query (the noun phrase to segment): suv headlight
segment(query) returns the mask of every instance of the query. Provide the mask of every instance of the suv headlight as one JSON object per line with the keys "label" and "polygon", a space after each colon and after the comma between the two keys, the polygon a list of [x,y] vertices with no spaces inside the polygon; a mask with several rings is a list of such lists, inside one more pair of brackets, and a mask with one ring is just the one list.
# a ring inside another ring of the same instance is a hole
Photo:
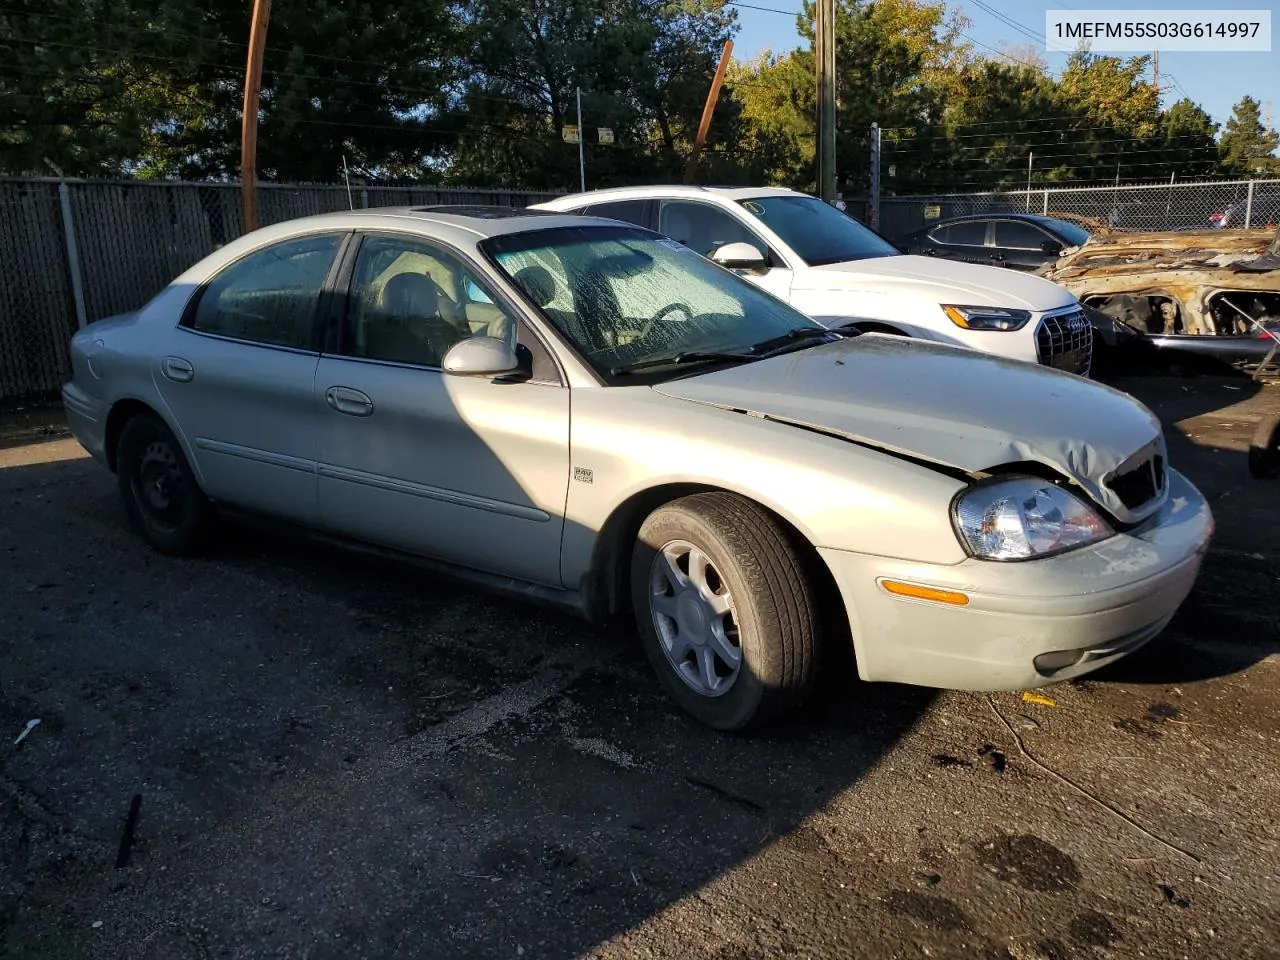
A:
{"label": "suv headlight", "polygon": [[1066,490],[1050,482],[1032,477],[1017,477],[977,484],[958,495],[952,505],[953,518],[957,534],[972,555],[982,559],[1008,561],[1043,557],[1090,544],[1112,536],[1114,532],[1097,511]]}
{"label": "suv headlight", "polygon": [[981,331],[1014,331],[1022,328],[1031,319],[1031,312],[1023,309],[977,306],[951,305],[943,304],[942,309],[954,324],[965,329]]}

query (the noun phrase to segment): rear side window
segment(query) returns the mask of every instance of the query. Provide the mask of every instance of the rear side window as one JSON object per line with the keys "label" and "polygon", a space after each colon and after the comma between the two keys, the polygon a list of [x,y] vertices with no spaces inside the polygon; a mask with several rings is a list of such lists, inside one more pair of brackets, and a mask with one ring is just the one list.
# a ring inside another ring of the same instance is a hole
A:
{"label": "rear side window", "polygon": [[650,201],[641,199],[609,202],[592,205],[583,208],[581,212],[586,215],[617,220],[645,227],[649,226],[647,209]]}
{"label": "rear side window", "polygon": [[997,221],[995,229],[995,246],[1000,248],[1038,250],[1044,241],[1051,239],[1048,234],[1031,224],[1019,221]]}
{"label": "rear side window", "polygon": [[984,246],[988,221],[962,221],[945,226],[945,239],[940,238],[941,242],[954,245],[969,246]]}
{"label": "rear side window", "polygon": [[226,268],[206,286],[186,324],[197,331],[270,345],[314,350],[315,318],[323,287],[341,240],[340,235],[323,235],[290,240],[256,251]]}

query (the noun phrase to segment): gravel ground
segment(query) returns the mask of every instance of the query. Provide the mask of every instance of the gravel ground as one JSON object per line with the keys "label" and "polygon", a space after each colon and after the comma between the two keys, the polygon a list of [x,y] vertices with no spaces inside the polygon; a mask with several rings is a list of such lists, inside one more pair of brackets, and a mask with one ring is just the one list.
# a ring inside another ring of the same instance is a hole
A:
{"label": "gravel ground", "polygon": [[[0,420],[0,956],[30,958],[670,957],[674,958],[895,957],[1280,957],[1280,483],[1250,479],[1243,455],[1256,420],[1280,412],[1280,390],[1236,378],[1123,382],[1168,424],[1172,459],[1212,498],[1219,529],[1197,590],[1162,638],[1107,671],[1042,691],[1052,702],[858,683],[835,671],[811,714],[771,736],[732,737],[703,730],[671,708],[630,637],[427,578],[420,571],[249,528],[230,525],[207,557],[174,561],[149,552],[128,532],[112,478],[38,411]],[[41,721],[17,747],[12,742],[33,717]]]}

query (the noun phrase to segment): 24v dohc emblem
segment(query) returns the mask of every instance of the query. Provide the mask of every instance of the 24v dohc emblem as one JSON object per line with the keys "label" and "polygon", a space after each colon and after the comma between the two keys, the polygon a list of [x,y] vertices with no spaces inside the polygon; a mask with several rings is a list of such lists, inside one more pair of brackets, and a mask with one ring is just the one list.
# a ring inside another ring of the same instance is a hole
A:
{"label": "24v dohc emblem", "polygon": [[593,484],[593,471],[587,468],[581,467],[574,467],[573,474],[573,479],[577,482],[589,484]]}

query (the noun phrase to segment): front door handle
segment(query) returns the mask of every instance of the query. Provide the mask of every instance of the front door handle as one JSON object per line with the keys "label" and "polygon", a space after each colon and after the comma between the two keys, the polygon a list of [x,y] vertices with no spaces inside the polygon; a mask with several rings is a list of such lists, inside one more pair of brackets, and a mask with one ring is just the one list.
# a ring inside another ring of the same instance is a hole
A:
{"label": "front door handle", "polygon": [[370,397],[361,391],[352,388],[341,386],[332,386],[325,392],[326,400],[329,406],[337,412],[353,416],[364,417],[370,416],[375,408]]}
{"label": "front door handle", "polygon": [[190,382],[194,377],[194,368],[190,362],[180,357],[170,356],[163,359],[161,365],[162,374],[168,379],[177,382]]}

